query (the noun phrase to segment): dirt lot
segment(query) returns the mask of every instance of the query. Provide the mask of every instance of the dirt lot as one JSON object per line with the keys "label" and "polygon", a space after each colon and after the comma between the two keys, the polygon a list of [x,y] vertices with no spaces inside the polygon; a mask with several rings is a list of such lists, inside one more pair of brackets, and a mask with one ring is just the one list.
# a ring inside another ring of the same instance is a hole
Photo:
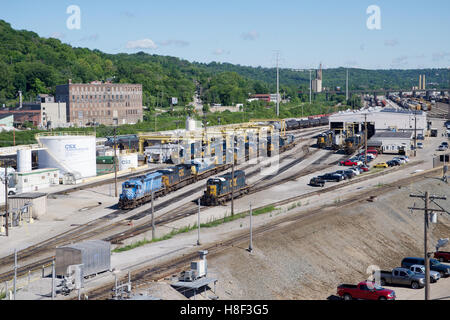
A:
{"label": "dirt lot", "polygon": [[[326,299],[335,294],[337,285],[341,283],[356,283],[366,279],[370,275],[366,272],[369,266],[376,265],[383,269],[389,269],[399,266],[404,256],[421,256],[423,251],[423,214],[417,211],[412,212],[406,208],[413,205],[423,207],[423,200],[410,198],[409,194],[427,190],[434,194],[445,195],[450,199],[450,187],[435,179],[429,178],[407,188],[403,188],[378,198],[373,202],[337,210],[329,210],[300,222],[287,225],[281,230],[272,231],[254,239],[254,250],[251,255],[246,251],[247,243],[229,250],[218,256],[208,258],[208,269],[210,274],[220,278],[216,294],[222,299]],[[450,216],[441,214],[437,225],[432,225],[430,231],[430,251],[438,239],[450,237]],[[441,298],[450,296],[450,287],[446,285],[449,279],[443,279],[444,290],[439,290],[440,295],[432,298]],[[402,295],[406,299],[423,299],[423,293],[412,294],[408,292]],[[450,200],[441,204],[448,209]]]}

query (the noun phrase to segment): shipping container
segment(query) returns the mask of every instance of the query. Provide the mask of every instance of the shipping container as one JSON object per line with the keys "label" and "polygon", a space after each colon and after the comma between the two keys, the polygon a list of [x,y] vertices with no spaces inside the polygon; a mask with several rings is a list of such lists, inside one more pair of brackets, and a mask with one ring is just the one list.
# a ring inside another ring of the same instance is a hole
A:
{"label": "shipping container", "polygon": [[57,276],[62,276],[66,275],[67,269],[70,265],[77,265],[82,264],[83,275],[86,276],[94,275],[103,272],[111,270],[111,247],[109,242],[100,240],[90,240],[82,242],[64,246],[56,248],[56,252],[55,271]]}

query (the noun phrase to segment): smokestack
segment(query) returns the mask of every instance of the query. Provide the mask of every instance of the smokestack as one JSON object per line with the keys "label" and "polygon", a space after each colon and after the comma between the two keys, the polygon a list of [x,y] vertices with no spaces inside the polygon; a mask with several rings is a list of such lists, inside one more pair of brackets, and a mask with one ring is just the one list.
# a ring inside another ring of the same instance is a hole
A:
{"label": "smokestack", "polygon": [[423,75],[423,82],[422,89],[425,90],[426,88],[426,77],[427,76]]}
{"label": "smokestack", "polygon": [[419,90],[422,90],[422,75],[419,75]]}
{"label": "smokestack", "polygon": [[22,109],[22,91],[17,92],[19,93],[19,109]]}
{"label": "smokestack", "polygon": [[68,79],[68,84],[72,84],[72,79]]}

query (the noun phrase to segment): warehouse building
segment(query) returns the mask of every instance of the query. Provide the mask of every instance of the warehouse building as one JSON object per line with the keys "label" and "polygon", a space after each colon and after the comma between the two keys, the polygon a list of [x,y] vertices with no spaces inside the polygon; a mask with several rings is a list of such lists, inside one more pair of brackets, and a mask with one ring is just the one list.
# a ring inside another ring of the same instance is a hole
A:
{"label": "warehouse building", "polygon": [[408,132],[401,132],[385,131],[383,132],[379,132],[372,136],[368,143],[368,147],[373,147],[381,149],[383,153],[388,154],[392,154],[409,155],[412,149],[412,144],[414,133],[410,131]]}
{"label": "warehouse building", "polygon": [[349,111],[341,112],[331,115],[329,119],[330,123],[330,129],[335,131],[335,133],[340,133],[343,131],[352,131],[356,133],[363,131],[365,121],[367,121],[369,134],[368,138],[372,137],[375,133],[390,131],[397,132],[414,132],[416,127],[417,133],[425,135],[427,131],[427,116],[425,112],[421,111],[408,111],[383,108],[370,108],[369,110]]}
{"label": "warehouse building", "polygon": [[66,110],[67,121],[75,125],[82,126],[97,124],[111,125],[130,124],[134,124],[143,120],[142,91],[142,84],[119,84],[107,82],[94,81],[88,84],[75,84],[69,79],[67,84],[56,86],[56,101],[67,103],[67,112]]}

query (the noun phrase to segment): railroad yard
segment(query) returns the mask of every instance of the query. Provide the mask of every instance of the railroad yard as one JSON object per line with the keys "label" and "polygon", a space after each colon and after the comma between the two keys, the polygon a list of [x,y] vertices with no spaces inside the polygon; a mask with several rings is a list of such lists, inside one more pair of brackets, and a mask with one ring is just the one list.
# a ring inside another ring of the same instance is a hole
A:
{"label": "railroad yard", "polygon": [[[412,203],[407,194],[423,189],[421,185],[431,188],[441,195],[448,195],[448,184],[442,182],[442,167],[432,158],[440,155],[438,149],[446,133],[445,119],[432,118],[432,126],[438,130],[437,137],[425,137],[422,150],[397,165],[375,168],[381,163],[389,163],[395,157],[391,154],[380,154],[367,166],[368,170],[336,182],[327,181],[323,188],[310,185],[310,179],[347,168],[339,164],[355,155],[327,148],[318,148],[318,135],[329,128],[324,126],[290,130],[295,142],[276,157],[270,157],[273,168],[267,166],[267,161],[237,162],[234,170],[244,172],[249,189],[244,195],[237,194],[233,201],[234,217],[230,200],[219,206],[198,206],[196,201],[204,195],[206,178],[197,181],[132,209],[119,209],[111,179],[104,182],[84,183],[75,187],[57,186],[50,187],[47,202],[47,214],[30,223],[10,229],[9,241],[0,248],[0,283],[11,289],[14,265],[14,250],[18,251],[18,286],[17,299],[51,299],[51,263],[55,254],[55,248],[88,240],[104,240],[111,243],[111,270],[85,279],[82,290],[56,295],[55,299],[76,299],[81,293],[90,299],[107,299],[113,297],[114,282],[124,283],[130,278],[134,297],[140,293],[162,299],[209,299],[213,297],[222,299],[336,299],[336,287],[341,281],[353,282],[367,279],[366,268],[371,265],[392,268],[399,266],[401,256],[420,255],[420,214],[413,215],[406,208]],[[196,259],[199,250],[208,250],[208,273],[219,280],[217,290],[203,286],[204,294],[194,294],[176,290],[172,285],[174,276],[189,266],[190,261]],[[437,227],[431,231],[432,242],[447,235],[450,227],[447,216],[442,216]],[[448,279],[441,279],[439,283],[431,285],[441,288],[433,298],[444,298],[450,295]],[[249,235],[249,209],[251,204],[253,212],[253,252],[247,252]],[[132,174],[136,175],[164,168],[171,168],[170,164],[149,164],[148,168]],[[395,289],[398,299],[416,299],[417,295]],[[159,240],[152,242],[152,204],[154,208],[154,238]],[[198,218],[202,225],[200,233],[200,246],[197,231]],[[261,279],[258,275],[265,271],[272,275]],[[119,184],[117,194],[126,194]],[[230,165],[221,174],[233,171]],[[121,181],[129,179],[130,174],[125,174]],[[58,287],[63,279],[59,278],[55,280]]]}

